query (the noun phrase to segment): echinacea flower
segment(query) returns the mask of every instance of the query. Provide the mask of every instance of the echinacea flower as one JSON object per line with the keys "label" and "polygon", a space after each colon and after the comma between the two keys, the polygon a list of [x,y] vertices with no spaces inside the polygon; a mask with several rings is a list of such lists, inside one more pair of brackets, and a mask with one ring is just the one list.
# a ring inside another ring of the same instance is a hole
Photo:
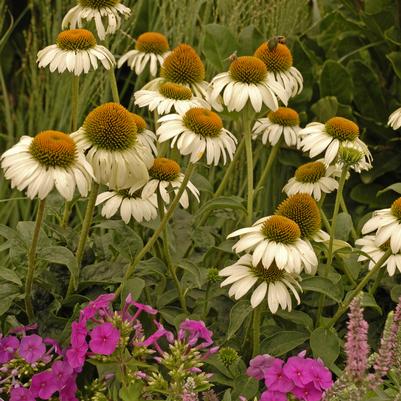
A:
{"label": "echinacea flower", "polygon": [[299,225],[294,221],[284,216],[269,216],[260,219],[254,223],[252,227],[242,228],[230,234],[228,238],[240,236],[240,239],[234,244],[233,249],[236,253],[246,252],[252,254],[252,266],[258,266],[260,262],[266,270],[273,264],[280,270],[284,270],[289,273],[300,273],[304,268],[307,273],[312,274],[316,271],[318,261],[311,245],[308,241],[301,239],[301,231]]}
{"label": "echinacea flower", "polygon": [[135,191],[144,185],[149,180],[148,169],[153,163],[153,157],[151,151],[138,140],[138,129],[136,124],[137,120],[132,113],[119,104],[115,103],[106,103],[92,110],[85,119],[81,128],[70,135],[77,141],[78,147],[86,151],[86,158],[92,166],[96,179],[98,183],[107,185],[111,188],[116,190],[129,188]]}
{"label": "echinacea flower", "polygon": [[18,351],[20,356],[29,364],[37,362],[45,354],[46,348],[42,338],[38,335],[34,334],[32,335],[26,336],[21,339],[20,347]]}
{"label": "echinacea flower", "polygon": [[390,208],[383,209],[375,211],[372,216],[365,224],[362,229],[362,234],[367,234],[377,230],[375,237],[376,237],[375,241],[378,246],[385,244],[388,240],[393,254],[398,254],[401,250],[401,196],[392,203]]}
{"label": "echinacea flower", "polygon": [[283,43],[278,43],[272,46],[269,42],[265,42],[256,49],[254,55],[260,59],[265,63],[268,73],[269,78],[273,79],[285,89],[288,98],[295,96],[301,92],[303,88],[303,78],[300,72],[293,65],[293,59],[290,49]]}
{"label": "echinacea flower", "polygon": [[338,182],[333,176],[337,175],[338,169],[334,166],[326,166],[323,160],[317,160],[319,161],[309,162],[298,167],[294,175],[283,188],[283,191],[289,196],[299,193],[306,193],[312,196],[316,201],[320,200],[322,193],[330,193],[338,188]]}
{"label": "echinacea flower", "polygon": [[354,142],[344,141],[346,142],[341,143],[338,153],[336,164],[340,169],[346,168],[351,169],[358,173],[364,170],[368,170],[372,168],[372,157],[370,152],[366,153],[365,150],[360,147],[360,145]]}
{"label": "echinacea flower", "polygon": [[131,219],[132,218],[138,222],[154,220],[157,216],[157,199],[156,194],[143,194],[141,189],[136,191],[132,191],[127,189],[116,191],[107,191],[99,194],[96,200],[96,205],[104,204],[100,213],[107,219],[109,219],[116,214],[118,210],[123,221],[128,224]]}
{"label": "echinacea flower", "polygon": [[215,109],[219,111],[223,109],[220,103],[219,96],[222,95],[223,104],[227,107],[228,111],[241,111],[249,101],[255,111],[259,113],[264,103],[270,110],[277,110],[278,106],[277,96],[284,104],[287,104],[288,97],[283,87],[269,77],[265,64],[258,58],[251,56],[243,56],[234,59],[230,65],[228,72],[221,73],[215,76],[210,83],[211,87],[209,95],[209,100]]}
{"label": "echinacea flower", "polygon": [[118,64],[119,69],[126,61],[131,69],[138,75],[142,73],[148,64],[150,64],[150,73],[152,76],[156,76],[158,68],[158,64],[161,65],[169,53],[169,45],[165,36],[157,32],[147,32],[140,35],[137,39],[135,45],[135,50],[130,50],[119,59]]}
{"label": "echinacea flower", "polygon": [[77,5],[68,11],[63,19],[62,24],[63,29],[69,27],[72,29],[82,26],[84,19],[88,22],[94,20],[97,33],[100,39],[104,40],[107,34],[114,34],[121,24],[121,16],[128,17],[131,12],[130,8],[123,5],[120,0],[77,0]]}
{"label": "echinacea flower", "polygon": [[[358,256],[358,261],[364,261],[368,260],[369,262],[368,267],[370,271],[375,265],[383,256],[390,247],[390,243],[388,240],[382,244],[378,246],[376,236],[372,235],[368,235],[356,240],[355,244],[361,247],[361,251],[365,253]],[[388,276],[393,276],[397,270],[401,272],[401,251],[391,254],[387,260],[383,263],[382,268],[387,268]]]}
{"label": "echinacea flower", "polygon": [[[159,191],[161,197],[166,204],[170,204],[170,192],[176,194],[179,190],[184,178],[184,174],[181,173],[180,166],[173,160],[165,158],[155,158],[153,166],[149,169],[150,180],[144,187],[142,190],[142,197],[150,197]],[[199,191],[189,180],[186,187],[179,201],[182,207],[187,208],[189,205],[188,189],[194,196],[199,203]]]}
{"label": "echinacea flower", "polygon": [[67,70],[74,73],[77,76],[88,73],[92,67],[95,71],[98,67],[98,60],[107,71],[115,65],[115,61],[114,57],[106,47],[97,44],[96,39],[90,31],[83,29],[72,29],[60,33],[57,38],[56,44],[48,46],[38,52],[37,61],[39,68],[44,68],[48,66],[51,72],[57,70],[60,74]]}
{"label": "echinacea flower", "polygon": [[114,327],[112,323],[107,322],[99,325],[94,328],[90,333],[91,341],[90,339],[89,346],[91,351],[97,354],[104,355],[111,355],[115,350],[118,344],[120,337],[120,331]]}
{"label": "echinacea flower", "polygon": [[191,155],[190,160],[193,163],[201,159],[206,151],[206,163],[217,165],[222,156],[224,165],[227,161],[227,155],[232,160],[236,147],[237,140],[230,132],[223,127],[222,121],[218,114],[207,109],[201,108],[191,108],[183,115],[175,114],[171,114],[164,116],[159,119],[160,125],[156,132],[159,138],[159,142],[163,142],[172,139],[171,148],[176,144],[182,155]]}
{"label": "echinacea flower", "polygon": [[132,113],[135,123],[137,127],[137,137],[139,142],[143,145],[149,148],[154,155],[157,155],[157,148],[155,143],[157,140],[155,133],[148,129],[146,121],[140,116],[138,114]]}
{"label": "echinacea flower", "polygon": [[11,187],[22,191],[27,188],[27,196],[32,199],[37,196],[41,199],[45,199],[55,186],[62,197],[70,201],[73,197],[76,186],[82,196],[87,196],[93,177],[93,171],[82,152],[78,147],[71,136],[59,131],[42,131],[33,138],[28,136],[22,136],[19,142],[1,156],[1,165],[5,172],[5,178],[11,180]]}
{"label": "echinacea flower", "polygon": [[303,151],[308,152],[310,157],[312,158],[324,152],[324,160],[327,165],[331,164],[337,156],[341,145],[344,142],[351,142],[358,146],[361,152],[366,155],[368,161],[371,161],[371,155],[365,143],[359,139],[359,126],[352,121],[342,117],[333,117],[324,124],[317,122],[310,123],[303,129],[298,132],[301,139],[299,146]]}
{"label": "echinacea flower", "polygon": [[298,142],[298,133],[300,130],[299,124],[300,122],[298,113],[293,109],[285,107],[280,107],[275,111],[270,111],[266,118],[261,118],[256,121],[253,128],[253,135],[254,139],[258,136],[262,136],[262,143],[265,144],[268,142],[273,146],[277,144],[281,138],[283,138],[287,146],[292,147],[293,146],[297,146]]}
{"label": "echinacea flower", "polygon": [[45,400],[49,399],[55,392],[59,390],[57,384],[53,375],[51,371],[44,371],[33,375],[31,384],[30,389],[31,392],[34,397],[38,397]]}
{"label": "echinacea flower", "polygon": [[263,263],[253,264],[251,254],[245,254],[235,263],[221,270],[219,275],[227,278],[221,283],[221,287],[231,285],[228,294],[237,300],[247,294],[252,287],[256,285],[256,289],[253,290],[250,301],[252,308],[256,308],[264,299],[267,299],[268,307],[272,313],[276,313],[279,306],[283,309],[292,310],[291,292],[299,305],[300,299],[297,291],[302,291],[298,282],[299,276],[277,267],[277,264],[273,261],[269,267],[264,267]]}
{"label": "echinacea flower", "polygon": [[152,85],[152,89],[147,89],[147,84],[140,90],[134,93],[135,100],[135,104],[141,107],[148,107],[151,112],[156,110],[159,115],[169,114],[172,109],[179,114],[183,114],[191,108],[200,107],[210,109],[210,105],[202,98],[194,96],[190,88],[180,84],[169,82],[159,81],[159,85]]}
{"label": "echinacea flower", "polygon": [[398,108],[389,116],[388,125],[392,127],[395,130],[399,129],[401,126],[401,108]]}

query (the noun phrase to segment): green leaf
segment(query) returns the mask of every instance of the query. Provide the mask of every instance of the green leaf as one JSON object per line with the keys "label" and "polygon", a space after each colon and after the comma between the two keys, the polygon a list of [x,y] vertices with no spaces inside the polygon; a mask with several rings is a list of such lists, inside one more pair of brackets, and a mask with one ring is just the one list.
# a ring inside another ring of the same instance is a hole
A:
{"label": "green leaf", "polygon": [[231,389],[227,389],[224,394],[222,401],[232,401],[231,393]]}
{"label": "green leaf", "polygon": [[132,382],[134,383],[130,383],[127,387],[122,387],[119,392],[119,395],[122,401],[138,401],[142,400],[142,399],[141,395],[143,386],[144,385],[139,382]]}
{"label": "green leaf", "polygon": [[121,294],[121,303],[123,304],[129,292],[134,300],[138,300],[146,284],[144,280],[138,277],[134,277],[127,280],[124,284],[123,290]]}
{"label": "green leaf", "polygon": [[386,56],[390,61],[394,71],[397,76],[401,79],[401,52],[392,52],[386,55]]}
{"label": "green leaf", "polygon": [[320,93],[321,97],[330,96],[335,96],[340,103],[347,104],[351,104],[353,97],[353,84],[351,75],[345,67],[336,61],[332,60],[327,60],[323,66],[320,77]]}
{"label": "green leaf", "polygon": [[324,362],[329,367],[334,363],[338,356],[340,352],[340,341],[336,332],[332,327],[332,329],[322,328],[316,328],[312,333],[310,337],[310,344],[313,354],[314,358],[321,358]]}
{"label": "green leaf", "polygon": [[231,310],[230,313],[229,325],[227,333],[227,340],[231,339],[235,334],[239,330],[246,318],[250,316],[252,312],[252,308],[248,300],[241,300],[235,304]]}
{"label": "green leaf", "polygon": [[316,116],[320,122],[325,122],[329,119],[337,115],[338,106],[338,102],[336,98],[337,97],[330,96],[322,98],[312,105],[311,108],[312,111]]}
{"label": "green leaf", "polygon": [[249,377],[243,372],[240,376],[236,377],[234,382],[235,384],[233,389],[232,398],[235,400],[239,399],[239,396],[244,396],[247,400],[251,400],[256,394],[258,389],[258,381],[251,377]]}
{"label": "green leaf", "polygon": [[382,190],[378,191],[377,194],[378,196],[385,192],[390,191],[394,191],[400,194],[401,194],[401,183],[395,183],[387,187]]}
{"label": "green leaf", "polygon": [[365,293],[365,291],[362,295],[361,302],[361,306],[365,308],[372,308],[376,310],[379,314],[382,314],[382,310],[380,306],[376,303],[376,301],[374,297],[368,293]]}
{"label": "green leaf", "polygon": [[297,347],[301,345],[309,338],[309,334],[305,332],[301,331],[279,331],[269,338],[262,342],[261,347],[263,349],[263,353],[267,353],[277,357],[283,355]]}
{"label": "green leaf", "polygon": [[391,293],[390,293],[392,301],[396,303],[398,303],[399,299],[401,296],[401,285],[399,284],[395,285],[391,288]]}
{"label": "green leaf", "polygon": [[306,313],[301,311],[295,310],[290,311],[292,312],[285,310],[279,310],[276,315],[284,319],[292,322],[296,324],[301,325],[305,327],[309,330],[313,330],[313,321],[311,317]]}
{"label": "green leaf", "polygon": [[183,269],[185,272],[182,281],[187,281],[187,285],[184,287],[193,288],[201,288],[205,281],[205,275],[202,275],[202,273],[200,267],[196,264],[188,260],[183,260],[179,263],[179,267]]}
{"label": "green leaf", "polygon": [[8,310],[11,306],[16,298],[20,296],[20,291],[19,287],[13,284],[9,283],[0,283],[0,316],[7,312]]}
{"label": "green leaf", "polygon": [[243,198],[236,196],[220,196],[222,197],[217,197],[206,202],[204,204],[198,211],[196,214],[196,218],[200,218],[204,213],[209,213],[214,210],[219,209],[227,209],[240,210],[246,213],[246,210],[243,205]]}
{"label": "green leaf", "polygon": [[317,277],[312,277],[304,279],[301,284],[303,290],[311,291],[320,293],[325,295],[337,302],[342,302],[343,292],[342,288],[337,285],[333,285],[333,281],[323,277],[319,277],[315,276]]}
{"label": "green leaf", "polygon": [[335,238],[340,240],[347,241],[351,232],[353,226],[353,222],[351,217],[348,213],[342,212],[338,214],[337,219],[337,223],[335,233]]}
{"label": "green leaf", "polygon": [[253,54],[258,47],[265,41],[265,37],[261,33],[254,25],[250,25],[244,28],[243,28],[239,35],[239,42],[238,55],[241,56]]}
{"label": "green leaf", "polygon": [[11,282],[19,286],[22,286],[22,282],[18,275],[12,270],[8,269],[4,267],[0,267],[0,278],[6,281]]}

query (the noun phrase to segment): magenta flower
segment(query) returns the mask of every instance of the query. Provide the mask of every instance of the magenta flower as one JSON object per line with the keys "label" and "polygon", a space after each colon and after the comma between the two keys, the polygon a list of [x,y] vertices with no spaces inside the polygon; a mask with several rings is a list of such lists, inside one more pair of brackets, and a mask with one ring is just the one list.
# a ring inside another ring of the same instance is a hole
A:
{"label": "magenta flower", "polygon": [[204,348],[210,346],[213,342],[212,336],[213,332],[207,329],[203,321],[191,320],[187,319],[181,323],[179,328],[178,337],[179,340],[183,340],[187,336],[188,343],[192,348],[200,340],[198,339],[205,340],[197,347]]}
{"label": "magenta flower", "polygon": [[104,323],[96,327],[90,332],[91,339],[89,343],[89,346],[92,351],[98,354],[105,355],[111,355],[117,347],[118,342],[120,338],[120,334],[119,330],[114,327],[111,323]]}
{"label": "magenta flower", "polygon": [[51,345],[54,349],[55,352],[59,355],[63,354],[62,353],[62,350],[59,343],[55,340],[51,338],[46,338],[45,337],[44,342],[47,345]]}
{"label": "magenta flower", "polygon": [[0,341],[0,364],[5,363],[9,361],[13,358],[15,353],[19,346],[19,340],[14,336],[6,336],[8,337],[1,338]]}
{"label": "magenta flower", "polygon": [[308,401],[320,401],[322,397],[322,391],[317,390],[314,386],[312,382],[304,387],[295,387],[292,391],[295,396],[301,400]]}
{"label": "magenta flower", "polygon": [[258,355],[250,361],[249,366],[246,372],[248,376],[255,378],[256,380],[260,380],[264,379],[265,373],[273,364],[275,358],[267,354],[263,354],[265,355]]}
{"label": "magenta flower", "polygon": [[331,371],[325,367],[322,361],[309,358],[305,360],[308,361],[308,367],[306,370],[305,376],[312,382],[317,390],[324,390],[329,389],[333,384]]}
{"label": "magenta flower", "polygon": [[70,376],[69,380],[68,380],[63,388],[59,393],[60,397],[60,401],[79,401],[77,397],[76,398],[76,393],[78,389],[76,383],[76,377],[74,376]]}
{"label": "magenta flower", "polygon": [[85,361],[86,353],[89,347],[85,344],[82,345],[74,347],[75,346],[73,346],[68,349],[66,353],[66,357],[69,365],[74,369],[76,369],[80,368],[84,365]]}
{"label": "magenta flower", "polygon": [[86,337],[88,333],[85,322],[76,322],[74,321],[71,326],[71,345],[75,347],[77,347],[86,343]]}
{"label": "magenta flower", "polygon": [[35,401],[35,399],[29,389],[22,387],[15,387],[11,389],[10,396],[10,401]]}
{"label": "magenta flower", "polygon": [[67,362],[63,361],[57,361],[53,363],[51,370],[52,372],[58,388],[58,390],[61,390],[65,385],[70,378],[73,373],[73,370],[71,366]]}
{"label": "magenta flower", "polygon": [[266,371],[265,376],[265,383],[268,387],[270,391],[281,392],[287,393],[287,392],[291,391],[294,386],[293,382],[287,378],[283,370],[284,361],[280,360],[281,359],[276,358],[271,367]]}
{"label": "magenta flower", "polygon": [[287,378],[293,381],[296,386],[303,387],[313,380],[306,374],[308,370],[308,361],[301,357],[296,356],[294,357],[290,357],[287,361],[283,368],[283,371]]}
{"label": "magenta flower", "polygon": [[44,354],[46,350],[45,344],[43,343],[43,339],[39,336],[35,334],[23,337],[20,344],[19,353],[22,358],[27,362],[31,364],[39,360]]}
{"label": "magenta flower", "polygon": [[82,309],[80,313],[80,321],[86,321],[94,317],[98,311],[102,310],[109,311],[110,307],[110,305],[114,299],[114,294],[101,294],[96,300],[92,301],[89,302],[87,306]]}
{"label": "magenta flower", "polygon": [[157,342],[160,338],[165,337],[171,344],[174,340],[174,335],[170,331],[166,330],[162,324],[155,320],[154,321],[155,326],[156,324],[157,330],[144,341],[135,343],[135,345],[149,347],[147,346],[154,345],[158,347]]}
{"label": "magenta flower", "polygon": [[34,397],[38,397],[45,400],[49,399],[58,389],[55,379],[51,371],[44,371],[33,376],[30,388],[31,393]]}
{"label": "magenta flower", "polygon": [[263,392],[261,396],[260,401],[287,401],[287,397],[286,393],[284,393],[277,391],[273,391],[270,390]]}

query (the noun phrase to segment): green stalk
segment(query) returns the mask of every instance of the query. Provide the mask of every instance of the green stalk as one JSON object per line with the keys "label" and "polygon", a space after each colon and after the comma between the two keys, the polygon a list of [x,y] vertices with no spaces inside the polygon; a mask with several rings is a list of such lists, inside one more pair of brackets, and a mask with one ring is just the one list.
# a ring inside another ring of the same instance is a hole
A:
{"label": "green stalk", "polygon": [[177,193],[160,223],[158,228],[155,231],[152,236],[133,261],[126,271],[122,281],[120,285],[115,292],[115,300],[120,295],[122,291],[127,280],[131,277],[135,270],[137,266],[143,258],[151,249],[158,238],[162,232],[167,223],[172,216],[175,209],[183,193],[192,174],[195,169],[195,164],[189,162],[186,172],[185,176]]}
{"label": "green stalk", "polygon": [[[341,208],[343,212],[350,215],[351,217],[351,221],[352,221],[352,217],[348,211],[348,209],[345,202],[343,194],[342,194],[340,202],[341,202]],[[353,222],[352,222],[351,233],[352,238],[354,241],[359,238],[358,237],[356,230],[355,230]]]}
{"label": "green stalk", "polygon": [[254,182],[253,175],[253,157],[252,144],[251,121],[247,117],[247,113],[244,113],[244,119],[243,123],[244,127],[244,133],[246,154],[247,172],[247,214],[246,223],[249,227],[252,223],[253,219],[253,196],[254,190],[253,186]]}
{"label": "green stalk", "polygon": [[261,314],[262,306],[264,303],[262,302],[261,304],[256,307],[253,311],[253,318],[252,329],[253,327],[252,336],[252,343],[253,347],[252,356],[254,357],[260,353],[260,338]]}
{"label": "green stalk", "polygon": [[39,239],[40,235],[40,230],[44,215],[45,205],[45,199],[39,201],[32,241],[28,255],[28,266],[27,275],[25,283],[25,307],[28,318],[31,323],[34,321],[34,313],[32,303],[31,295],[34,275],[36,264],[36,252]]}
{"label": "green stalk", "polygon": [[375,280],[373,285],[372,286],[369,290],[369,294],[372,296],[374,296],[377,290],[380,285],[382,279],[384,275],[385,271],[384,269],[381,269],[378,273]]}
{"label": "green stalk", "polygon": [[116,79],[114,71],[114,68],[110,68],[108,71],[109,75],[109,79],[111,88],[113,101],[116,103],[120,103],[118,88]]}

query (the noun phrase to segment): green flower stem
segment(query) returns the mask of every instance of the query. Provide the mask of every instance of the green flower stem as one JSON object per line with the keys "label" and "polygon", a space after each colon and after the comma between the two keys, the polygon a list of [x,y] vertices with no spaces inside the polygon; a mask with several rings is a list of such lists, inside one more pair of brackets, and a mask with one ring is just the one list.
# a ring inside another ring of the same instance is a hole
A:
{"label": "green flower stem", "polygon": [[385,273],[385,269],[380,269],[373,284],[369,290],[369,294],[372,296],[374,296],[376,292],[380,285],[382,279]]}
{"label": "green flower stem", "polygon": [[185,176],[177,193],[160,223],[158,227],[155,231],[152,236],[136,257],[132,263],[126,271],[122,281],[120,285],[115,292],[115,300],[120,295],[122,291],[127,280],[131,277],[135,270],[137,266],[143,258],[150,250],[162,232],[167,223],[172,216],[175,209],[184,191],[191,176],[195,169],[195,164],[189,162],[186,172]]}
{"label": "green flower stem", "polygon": [[[341,202],[341,208],[343,212],[351,216],[351,221],[352,221],[352,217],[348,211],[348,209],[345,202],[343,194],[342,194],[340,202]],[[352,239],[355,241],[357,238],[358,240],[358,235],[354,227],[353,221],[352,223],[351,232]]]}
{"label": "green flower stem", "polygon": [[110,68],[108,72],[109,73],[110,83],[112,94],[113,101],[116,103],[120,103],[118,88],[116,79],[115,75],[115,71],[114,68]]}
{"label": "green flower stem", "polygon": [[85,214],[79,239],[76,254],[76,258],[78,269],[77,278],[77,282],[75,282],[74,278],[71,274],[66,295],[67,296],[71,295],[77,288],[79,281],[79,273],[81,265],[85,247],[92,221],[96,200],[98,194],[99,188],[99,184],[94,182],[90,193],[86,207]]}
{"label": "green flower stem", "polygon": [[25,307],[28,318],[31,323],[34,321],[34,313],[32,303],[31,295],[34,275],[36,264],[36,252],[40,234],[40,230],[44,215],[45,205],[45,199],[39,201],[34,230],[32,241],[29,251],[28,256],[28,267],[26,279],[25,284]]}
{"label": "green flower stem", "polygon": [[362,281],[358,285],[350,294],[346,296],[346,299],[339,307],[333,318],[330,319],[326,326],[328,328],[333,327],[337,321],[347,310],[352,301],[363,289],[369,281],[379,270],[382,266],[384,262],[388,259],[392,252],[390,248],[379,260],[374,266],[372,270],[368,272]]}
{"label": "green flower stem", "polygon": [[[185,297],[179,280],[176,273],[176,268],[173,263],[169,248],[168,233],[168,224],[165,224],[162,230],[163,251],[168,269],[170,274],[173,279],[175,287],[176,287],[180,302],[181,306],[185,313],[188,313]],[[161,195],[159,191],[157,191],[158,209],[159,214],[160,218],[160,221],[162,221],[164,217],[164,203],[162,199]]]}
{"label": "green flower stem", "polygon": [[253,159],[252,142],[251,123],[250,119],[246,118],[247,113],[244,113],[244,119],[243,123],[244,129],[245,147],[246,151],[247,173],[247,214],[246,223],[249,227],[252,223],[253,217],[253,196],[254,190],[253,183],[254,185],[253,172]]}
{"label": "green flower stem", "polygon": [[205,293],[204,302],[203,312],[202,319],[203,320],[205,321],[207,317],[208,308],[209,300],[209,296],[211,285],[211,283],[212,282],[208,281]]}
{"label": "green flower stem", "polygon": [[252,356],[254,357],[259,354],[260,350],[260,339],[261,313],[264,302],[261,303],[261,304],[256,307],[253,311],[252,334],[252,347],[253,345]]}

